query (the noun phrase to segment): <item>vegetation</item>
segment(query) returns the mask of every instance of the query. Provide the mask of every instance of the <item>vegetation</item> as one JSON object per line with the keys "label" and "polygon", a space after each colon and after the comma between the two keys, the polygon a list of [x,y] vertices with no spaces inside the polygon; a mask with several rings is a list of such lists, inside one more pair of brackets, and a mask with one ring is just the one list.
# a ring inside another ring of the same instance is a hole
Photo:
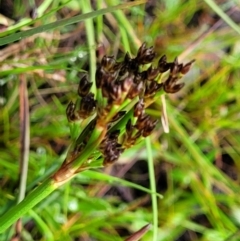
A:
{"label": "vegetation", "polygon": [[0,106],[0,186],[0,240],[96,240],[100,241],[125,240],[140,240],[183,241],[232,241],[238,240],[239,214],[239,141],[239,70],[240,66],[239,51],[239,7],[234,2],[181,0],[151,1],[112,1],[43,0],[26,2],[23,9],[18,10],[17,0],[11,12],[10,1],[7,9],[1,2],[0,12],[9,17],[1,17],[0,49]]}

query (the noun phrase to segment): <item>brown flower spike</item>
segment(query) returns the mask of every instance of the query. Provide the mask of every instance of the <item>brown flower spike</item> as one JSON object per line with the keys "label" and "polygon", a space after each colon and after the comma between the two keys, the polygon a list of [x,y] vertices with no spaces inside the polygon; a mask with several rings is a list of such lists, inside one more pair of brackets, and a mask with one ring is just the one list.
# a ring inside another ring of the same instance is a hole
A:
{"label": "brown flower spike", "polygon": [[[124,150],[134,145],[143,138],[151,134],[157,124],[157,120],[153,120],[145,111],[149,104],[155,100],[164,90],[167,93],[175,93],[183,88],[184,84],[178,82],[189,70],[194,60],[191,61],[186,64],[179,63],[177,58],[172,62],[167,62],[167,57],[164,55],[160,58],[156,66],[152,65],[156,55],[153,47],[147,48],[145,42],[139,49],[135,58],[131,58],[127,52],[122,62],[117,62],[113,56],[104,56],[96,72],[95,78],[97,90],[96,95],[91,92],[92,83],[88,80],[87,76],[83,76],[80,81],[78,89],[79,100],[77,105],[72,102],[69,103],[66,111],[69,122],[89,119],[89,123],[91,123],[91,132],[83,130],[76,144],[72,151],[77,158],[76,152],[82,153],[85,149],[78,146],[87,146],[86,140],[89,140],[94,130],[100,128],[102,133],[98,138],[98,154],[91,155],[89,159],[103,159],[103,165],[107,165],[116,161]],[[163,79],[162,74],[169,75]],[[79,143],[81,139],[84,140],[84,144]],[[85,139],[84,135],[88,136]]]}

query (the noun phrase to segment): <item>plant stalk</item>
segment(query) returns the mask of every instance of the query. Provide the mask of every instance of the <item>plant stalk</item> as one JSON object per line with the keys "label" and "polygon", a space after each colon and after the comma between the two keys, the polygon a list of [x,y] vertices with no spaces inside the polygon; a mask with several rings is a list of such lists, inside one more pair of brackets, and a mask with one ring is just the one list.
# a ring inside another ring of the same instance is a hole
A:
{"label": "plant stalk", "polygon": [[48,178],[48,179],[30,193],[25,199],[5,213],[0,217],[0,233],[2,233],[21,217],[28,211],[31,209],[37,204],[51,193],[58,187],[52,178]]}

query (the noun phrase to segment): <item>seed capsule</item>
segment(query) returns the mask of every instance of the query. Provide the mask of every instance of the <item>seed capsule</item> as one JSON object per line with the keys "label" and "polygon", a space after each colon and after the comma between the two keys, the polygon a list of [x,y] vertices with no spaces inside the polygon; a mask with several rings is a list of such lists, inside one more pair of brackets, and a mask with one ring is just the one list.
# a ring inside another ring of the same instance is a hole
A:
{"label": "seed capsule", "polygon": [[76,120],[75,111],[75,104],[71,101],[68,105],[66,109],[66,115],[69,122],[72,122]]}
{"label": "seed capsule", "polygon": [[94,99],[94,94],[92,93],[88,93],[87,95],[82,98],[80,105],[80,109],[78,111],[79,116],[83,119],[87,118],[94,114],[96,109],[96,101]]}
{"label": "seed capsule", "polygon": [[82,77],[79,83],[78,90],[78,94],[81,98],[82,97],[86,96],[89,92],[92,85],[91,81],[90,83],[89,81],[86,75]]}
{"label": "seed capsule", "polygon": [[182,73],[180,74],[185,74],[190,70],[191,66],[195,61],[196,60],[193,60],[189,62],[182,67],[180,71]]}
{"label": "seed capsule", "polygon": [[143,64],[147,64],[152,62],[155,57],[155,53],[153,47],[148,48],[146,47],[146,43],[143,43],[141,47],[139,48],[138,53],[136,58],[135,58],[138,64],[142,65]]}
{"label": "seed capsule", "polygon": [[142,115],[143,115],[144,111],[144,103],[143,99],[141,99],[135,104],[134,109],[134,117],[138,117]]}

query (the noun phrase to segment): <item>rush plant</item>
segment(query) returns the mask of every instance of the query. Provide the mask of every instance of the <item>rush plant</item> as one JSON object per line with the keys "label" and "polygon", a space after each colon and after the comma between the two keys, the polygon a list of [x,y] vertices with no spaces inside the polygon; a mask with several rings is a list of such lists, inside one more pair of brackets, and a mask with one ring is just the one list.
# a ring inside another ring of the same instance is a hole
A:
{"label": "rush plant", "polygon": [[189,71],[193,61],[191,61],[186,64],[179,63],[177,58],[172,62],[167,62],[167,58],[164,54],[155,65],[154,62],[156,55],[153,47],[148,48],[144,43],[138,50],[136,57],[132,57],[127,53],[122,61],[118,61],[112,56],[104,56],[96,72],[95,79],[95,83],[90,82],[87,75],[81,77],[77,91],[78,99],[74,104],[71,100],[66,109],[66,114],[70,127],[72,142],[65,160],[57,171],[35,189],[21,202],[6,212],[0,219],[0,233],[4,232],[6,229],[52,192],[81,172],[90,169],[102,167],[109,165],[117,161],[120,155],[127,149],[135,145],[151,134],[156,126],[158,120],[153,119],[146,113],[146,109],[164,93],[175,93],[182,89],[185,84],[178,81]]}

